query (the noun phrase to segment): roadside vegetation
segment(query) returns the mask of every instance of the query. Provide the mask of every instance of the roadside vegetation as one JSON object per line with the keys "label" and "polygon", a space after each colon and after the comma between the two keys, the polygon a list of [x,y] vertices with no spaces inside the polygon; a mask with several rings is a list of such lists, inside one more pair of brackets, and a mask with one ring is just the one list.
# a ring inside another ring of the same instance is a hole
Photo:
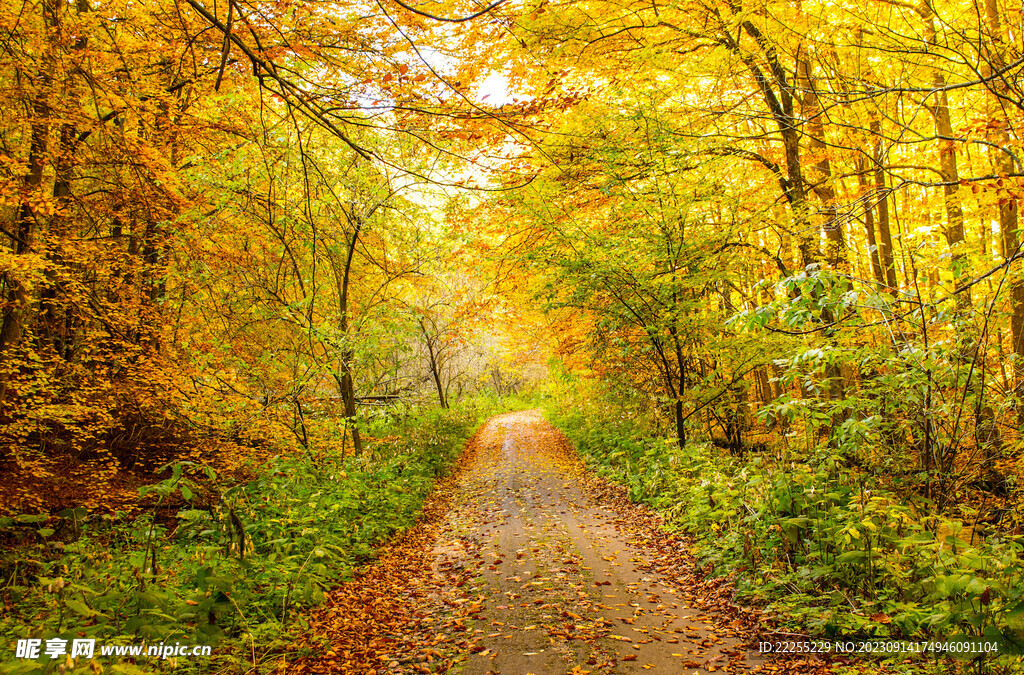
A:
{"label": "roadside vegetation", "polygon": [[[324,599],[325,593],[375,557],[375,547],[413,524],[436,479],[448,473],[477,424],[498,409],[496,400],[476,399],[449,409],[408,410],[405,414],[382,416],[366,425],[368,454],[359,457],[332,451],[278,454],[241,466],[235,475],[219,474],[208,466],[182,460],[155,472],[164,479],[140,488],[138,506],[130,511],[97,514],[71,508],[52,515],[22,515],[0,518],[3,614],[0,635],[6,645],[25,638],[52,639],[94,638],[98,644],[209,644],[213,658],[181,658],[161,664],[158,659],[113,659],[112,672],[146,672],[172,665],[201,672],[247,670],[281,654],[306,627],[304,612]],[[65,658],[6,663],[5,672],[32,672],[65,664]],[[78,659],[77,672],[91,672],[89,663]]]}
{"label": "roadside vegetation", "polygon": [[[571,396],[572,386],[547,402],[548,415],[599,473],[629,488],[630,498],[659,510],[669,528],[687,535],[706,575],[730,577],[736,587],[736,601],[765,609],[767,639],[797,639],[933,641],[964,639],[999,643],[1001,654],[966,653],[959,659],[922,655],[889,657],[887,663],[899,672],[971,672],[984,666],[985,672],[1017,672],[1024,649],[1024,539],[1015,533],[994,530],[979,521],[977,508],[967,503],[941,514],[912,507],[886,475],[871,475],[828,447],[803,450],[779,438],[750,451],[726,453],[709,438],[695,440],[681,448],[633,407],[614,397]],[[866,655],[859,655],[851,660],[863,664]]]}

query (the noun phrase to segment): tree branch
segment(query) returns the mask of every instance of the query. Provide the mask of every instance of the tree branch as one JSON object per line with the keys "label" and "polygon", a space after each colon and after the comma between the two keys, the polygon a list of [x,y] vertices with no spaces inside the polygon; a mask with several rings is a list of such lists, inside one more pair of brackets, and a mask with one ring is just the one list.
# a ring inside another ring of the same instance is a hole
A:
{"label": "tree branch", "polygon": [[392,0],[397,4],[403,8],[413,13],[436,21],[454,23],[460,23],[469,21],[489,12],[505,2],[505,0],[497,0],[483,9],[471,15],[457,19],[437,16],[412,7],[401,0]]}

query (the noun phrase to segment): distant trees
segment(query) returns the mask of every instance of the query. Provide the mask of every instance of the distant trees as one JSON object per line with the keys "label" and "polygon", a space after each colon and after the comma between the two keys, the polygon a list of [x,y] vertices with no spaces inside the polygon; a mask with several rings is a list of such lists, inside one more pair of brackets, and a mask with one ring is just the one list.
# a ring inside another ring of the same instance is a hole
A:
{"label": "distant trees", "polygon": [[550,146],[548,154],[556,160],[530,186],[504,197],[496,217],[521,224],[505,244],[544,281],[536,294],[565,326],[561,341],[567,357],[579,367],[588,365],[575,353],[581,344],[590,350],[605,378],[646,391],[668,410],[679,446],[686,445],[694,421],[708,419],[713,410],[719,410],[724,434],[736,436],[737,411],[721,407],[745,386],[743,378],[767,361],[761,351],[739,350],[735,335],[723,325],[733,309],[729,262],[753,244],[740,240],[742,214],[722,194],[714,176],[723,159],[699,164],[672,151],[677,141],[670,117],[658,104],[621,99],[602,109],[590,104],[567,119],[561,134],[572,139],[571,130],[587,128],[589,135]]}

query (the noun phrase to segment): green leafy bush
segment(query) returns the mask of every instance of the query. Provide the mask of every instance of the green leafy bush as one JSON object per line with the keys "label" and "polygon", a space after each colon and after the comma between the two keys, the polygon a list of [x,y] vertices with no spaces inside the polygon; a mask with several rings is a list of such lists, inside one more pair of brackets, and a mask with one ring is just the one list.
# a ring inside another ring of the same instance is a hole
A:
{"label": "green leafy bush", "polygon": [[896,495],[884,490],[827,452],[802,461],[781,461],[765,455],[729,456],[709,444],[690,444],[683,449],[645,430],[640,423],[614,416],[614,406],[605,404],[552,406],[549,416],[599,472],[629,488],[631,499],[647,503],[662,512],[671,526],[692,534],[701,563],[724,573],[735,572],[739,594],[767,604],[767,610],[786,626],[819,636],[912,638],[945,640],[957,634],[998,639],[1006,650],[1024,653],[1024,541],[1019,537],[990,538],[972,543],[963,539],[963,523],[941,518],[922,519]]}
{"label": "green leafy bush", "polygon": [[[168,478],[140,490],[140,502],[150,504],[143,516],[90,516],[80,509],[62,513],[57,520],[44,515],[0,519],[4,536],[21,543],[8,551],[0,562],[8,611],[0,618],[0,634],[10,648],[20,638],[94,638],[103,643],[204,643],[214,645],[214,656],[226,665],[287,644],[287,629],[303,623],[300,609],[321,601],[329,588],[350,575],[355,566],[372,558],[376,546],[393,534],[414,524],[437,477],[446,473],[489,406],[477,402],[446,411],[428,410],[374,422],[373,434],[385,439],[366,457],[281,456],[253,471],[258,478],[226,487],[211,469],[183,462],[167,466]],[[48,658],[5,664],[22,673],[52,667]],[[60,521],[68,537],[45,525]]]}

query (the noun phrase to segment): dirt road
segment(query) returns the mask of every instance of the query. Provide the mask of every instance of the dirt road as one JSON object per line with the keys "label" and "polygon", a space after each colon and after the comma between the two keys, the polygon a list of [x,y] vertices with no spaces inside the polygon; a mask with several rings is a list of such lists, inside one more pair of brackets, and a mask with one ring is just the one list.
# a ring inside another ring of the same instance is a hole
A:
{"label": "dirt road", "polygon": [[391,545],[375,566],[334,593],[327,607],[311,621],[313,632],[320,635],[328,656],[300,660],[296,665],[318,672],[451,672],[475,674],[664,673],[826,672],[826,664],[801,661],[765,663],[748,644],[755,639],[757,616],[733,605],[728,585],[704,580],[687,553],[685,542],[660,530],[658,518],[644,508],[629,504],[621,491],[586,471],[563,437],[534,410],[493,417],[470,443],[462,472],[442,486],[419,527]]}

